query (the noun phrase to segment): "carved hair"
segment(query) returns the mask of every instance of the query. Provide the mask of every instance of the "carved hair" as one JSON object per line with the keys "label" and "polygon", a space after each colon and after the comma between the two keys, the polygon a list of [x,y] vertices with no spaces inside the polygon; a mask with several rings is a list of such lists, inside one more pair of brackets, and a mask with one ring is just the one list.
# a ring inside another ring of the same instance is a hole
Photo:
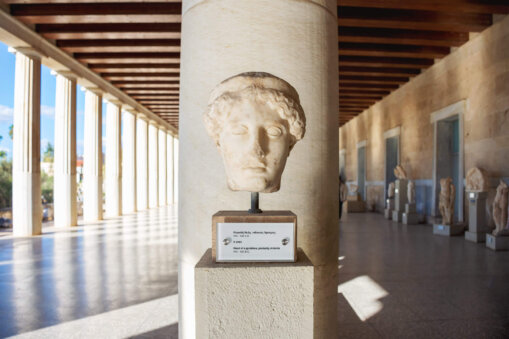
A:
{"label": "carved hair", "polygon": [[[266,104],[279,113],[280,117],[288,121],[290,134],[292,137],[290,144],[290,149],[294,146],[296,142],[302,139],[305,133],[306,119],[297,94],[295,90],[285,81],[267,73],[244,73],[228,79],[222,82],[211,95],[211,99],[204,115],[204,121],[207,132],[219,147],[219,136],[221,132],[221,127],[228,118],[230,114],[232,106],[236,103],[244,99],[252,99]],[[249,85],[245,86],[240,85],[238,90],[234,90],[234,86],[227,84],[235,81],[240,77],[244,82],[254,80]]]}

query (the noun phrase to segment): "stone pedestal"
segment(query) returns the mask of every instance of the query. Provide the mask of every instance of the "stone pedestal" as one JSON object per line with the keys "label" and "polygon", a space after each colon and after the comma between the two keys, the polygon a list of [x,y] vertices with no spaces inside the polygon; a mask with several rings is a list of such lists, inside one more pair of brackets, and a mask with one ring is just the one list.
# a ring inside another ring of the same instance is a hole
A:
{"label": "stone pedestal", "polygon": [[394,198],[389,198],[387,199],[386,200],[386,207],[384,211],[384,216],[386,219],[391,220],[392,218],[392,213],[394,209],[395,204],[394,202]]}
{"label": "stone pedestal", "polygon": [[489,231],[486,224],[486,200],[488,193],[486,192],[467,192],[467,196],[469,203],[469,226],[468,230],[465,234],[465,239],[477,243],[486,241],[486,235]]}
{"label": "stone pedestal", "polygon": [[419,223],[420,216],[416,212],[416,204],[414,203],[408,203],[406,204],[405,205],[405,211],[402,215],[402,220],[403,224],[410,225],[414,225]]}
{"label": "stone pedestal", "polygon": [[313,338],[314,314],[313,310],[314,298],[314,267],[302,250],[298,250],[298,261],[294,263],[217,263],[213,260],[211,249],[208,249],[195,267],[196,338],[271,338],[275,337],[294,338]]}
{"label": "stone pedestal", "polygon": [[363,202],[359,194],[355,194],[357,195],[349,195],[347,198],[347,212],[350,213],[354,213],[365,212],[366,210],[366,205],[364,201]]}
{"label": "stone pedestal", "polygon": [[407,191],[408,179],[399,179],[395,181],[395,196],[394,200],[395,202],[394,211],[392,211],[392,220],[396,222],[401,222],[402,220],[403,213],[405,209],[405,205],[407,202]]}
{"label": "stone pedestal", "polygon": [[485,239],[486,243],[486,247],[491,249],[495,251],[504,251],[509,250],[509,236],[494,236],[491,234],[486,234],[486,238]]}
{"label": "stone pedestal", "polygon": [[434,224],[433,227],[433,234],[435,235],[450,236],[461,235],[464,233],[465,227],[464,225],[457,225],[459,224],[452,225]]}

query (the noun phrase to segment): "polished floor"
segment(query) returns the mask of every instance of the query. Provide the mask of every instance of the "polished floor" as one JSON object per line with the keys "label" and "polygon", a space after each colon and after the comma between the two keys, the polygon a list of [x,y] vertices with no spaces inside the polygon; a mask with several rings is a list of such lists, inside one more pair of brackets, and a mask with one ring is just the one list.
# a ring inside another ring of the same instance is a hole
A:
{"label": "polished floor", "polygon": [[28,238],[15,238],[4,236],[0,238],[0,338],[19,334],[25,338],[126,338],[131,337],[150,338],[159,336],[177,339],[178,304],[177,275],[177,218],[175,207],[171,206],[107,220],[94,224],[81,225],[71,230],[64,231],[45,226],[43,236]]}
{"label": "polished floor", "polygon": [[[175,207],[171,206],[77,227],[72,230],[57,230],[47,226],[42,236],[31,238],[15,238],[4,236],[0,238],[0,337],[16,336],[25,338],[178,338],[177,243],[177,217]],[[433,235],[430,225],[405,226],[385,220],[380,214],[349,214],[340,224],[340,243],[338,299],[340,338],[509,338],[509,252],[493,252],[478,244],[466,242],[460,237],[447,238]]]}
{"label": "polished floor", "polygon": [[481,244],[467,242],[461,237],[444,237],[432,235],[432,228],[428,225],[407,226],[386,220],[378,214],[350,214],[345,221],[340,223],[340,262],[338,296],[340,338],[509,338],[509,252],[493,252]]}

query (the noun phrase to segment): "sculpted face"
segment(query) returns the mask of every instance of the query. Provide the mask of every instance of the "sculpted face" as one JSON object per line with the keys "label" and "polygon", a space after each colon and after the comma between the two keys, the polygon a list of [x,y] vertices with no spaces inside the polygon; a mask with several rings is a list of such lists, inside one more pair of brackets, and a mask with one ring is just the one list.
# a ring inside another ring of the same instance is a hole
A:
{"label": "sculpted face", "polygon": [[247,98],[234,104],[229,116],[225,122],[219,137],[219,143],[228,179],[229,187],[233,190],[244,190],[256,192],[273,192],[279,190],[281,177],[290,149],[290,134],[287,120],[281,118],[277,111],[264,102]]}
{"label": "sculpted face", "polygon": [[222,156],[228,180],[228,185],[231,190],[269,193],[278,191],[280,187],[281,177],[291,149],[305,134],[305,116],[299,101],[299,97],[295,89],[285,81],[268,73],[251,72],[237,75],[222,82],[212,91],[207,109],[204,115],[204,122],[208,133],[216,144]]}

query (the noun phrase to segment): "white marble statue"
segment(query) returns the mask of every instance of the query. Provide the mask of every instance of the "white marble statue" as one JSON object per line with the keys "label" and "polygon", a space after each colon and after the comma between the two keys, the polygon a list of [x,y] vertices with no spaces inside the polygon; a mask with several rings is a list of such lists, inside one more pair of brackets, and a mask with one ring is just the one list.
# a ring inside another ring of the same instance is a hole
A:
{"label": "white marble statue", "polygon": [[488,181],[487,176],[484,170],[479,168],[475,167],[470,169],[467,173],[466,178],[466,191],[473,192],[483,192],[488,191]]}
{"label": "white marble statue", "polygon": [[415,185],[414,181],[410,180],[408,183],[407,188],[407,196],[408,202],[409,204],[413,204],[416,202],[415,197]]}
{"label": "white marble statue", "polygon": [[253,72],[243,73],[227,79],[220,83],[211,93],[204,119],[205,125],[208,133],[214,141],[222,156],[226,171],[229,188],[234,191],[245,191],[271,193],[279,190],[281,178],[289,153],[296,143],[304,137],[306,123],[304,112],[300,104],[299,96],[296,90],[284,80],[267,73]]}
{"label": "white marble statue", "polygon": [[352,184],[350,184],[348,188],[349,190],[349,194],[354,196],[358,194],[358,185]]}
{"label": "white marble statue", "polygon": [[496,190],[496,195],[493,202],[493,217],[495,224],[495,228],[492,233],[495,236],[509,235],[508,220],[508,212],[509,189],[507,184],[501,181]]}
{"label": "white marble statue", "polygon": [[401,180],[404,179],[408,179],[406,171],[405,171],[401,165],[397,165],[394,169],[394,174],[396,177],[396,178]]}
{"label": "white marble statue", "polygon": [[440,179],[440,183],[441,189],[439,197],[439,209],[442,216],[442,223],[445,225],[452,225],[453,221],[454,214],[455,192],[455,188],[450,177],[446,178]]}
{"label": "white marble statue", "polygon": [[390,199],[394,198],[395,194],[395,184],[396,183],[392,182],[390,184],[389,182],[388,189],[388,198]]}

